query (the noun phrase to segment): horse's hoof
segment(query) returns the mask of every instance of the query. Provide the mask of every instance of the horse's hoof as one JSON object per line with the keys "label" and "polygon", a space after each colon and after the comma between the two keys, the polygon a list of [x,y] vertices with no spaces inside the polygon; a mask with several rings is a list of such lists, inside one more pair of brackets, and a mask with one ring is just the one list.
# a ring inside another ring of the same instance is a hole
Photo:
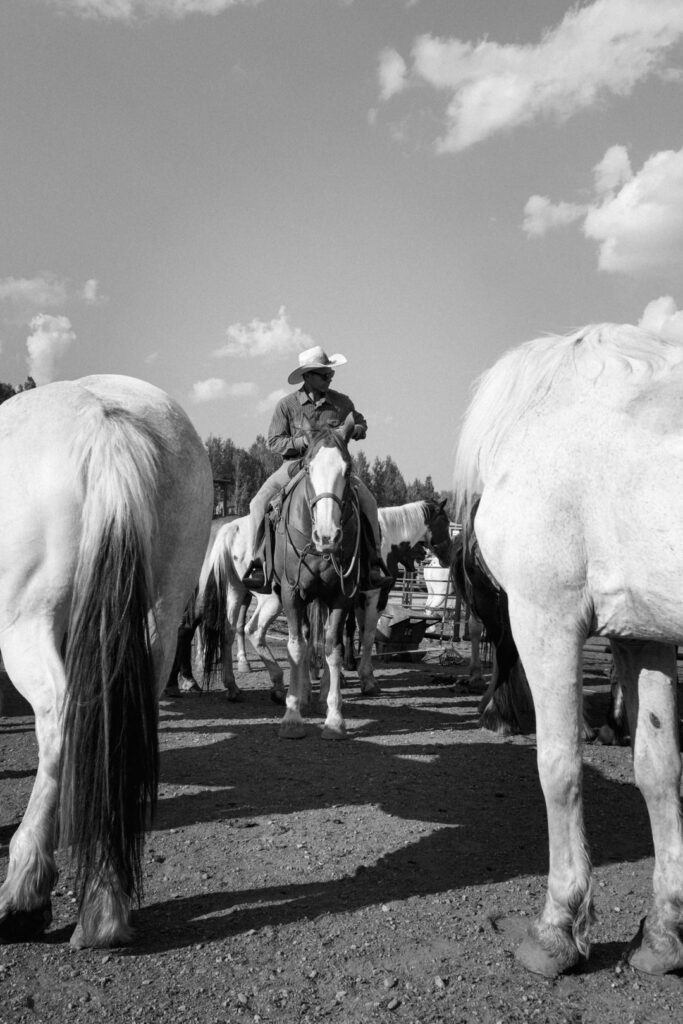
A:
{"label": "horse's hoof", "polygon": [[381,692],[379,686],[373,683],[370,683],[365,686],[361,688],[361,695],[365,697],[372,697],[379,696]]}
{"label": "horse's hoof", "polygon": [[322,730],[321,737],[326,740],[344,740],[348,738],[346,727],[344,725],[335,727],[325,725]]}
{"label": "horse's hoof", "polygon": [[275,703],[283,707],[286,703],[286,692],[272,689],[270,693],[270,699]]}
{"label": "horse's hoof", "polygon": [[284,722],[280,724],[279,733],[280,738],[291,739],[300,739],[305,737],[306,733],[304,722]]}
{"label": "horse's hoof", "polygon": [[243,693],[239,689],[231,690],[226,689],[225,694],[227,701],[233,703],[242,703],[245,699]]}
{"label": "horse's hoof", "polygon": [[641,972],[656,976],[660,976],[683,968],[683,945],[677,935],[665,935],[665,941],[661,942],[659,949],[654,949],[644,936],[645,919],[643,919],[638,932],[627,948],[626,958],[632,967]]}
{"label": "horse's hoof", "polygon": [[598,731],[598,738],[601,743],[608,746],[616,745],[616,736],[613,729],[608,725],[604,724]]}
{"label": "horse's hoof", "polygon": [[552,955],[529,933],[515,952],[516,959],[530,972],[552,979],[572,969],[578,962],[578,952],[574,947],[573,952],[561,957]]}
{"label": "horse's hoof", "polygon": [[21,942],[29,941],[42,935],[52,922],[52,910],[51,903],[49,899],[44,905],[29,911],[12,911],[0,923],[0,942],[4,943]]}
{"label": "horse's hoof", "polygon": [[117,931],[110,931],[103,934],[87,936],[80,923],[77,923],[69,941],[71,946],[76,949],[99,948],[116,948],[129,945],[134,941],[134,931],[129,925],[122,925]]}

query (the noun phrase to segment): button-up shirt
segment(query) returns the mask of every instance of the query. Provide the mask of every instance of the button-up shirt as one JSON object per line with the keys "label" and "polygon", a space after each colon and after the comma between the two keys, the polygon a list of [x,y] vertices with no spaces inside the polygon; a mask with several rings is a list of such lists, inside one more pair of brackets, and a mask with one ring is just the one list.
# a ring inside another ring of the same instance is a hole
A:
{"label": "button-up shirt", "polygon": [[356,411],[353,403],[349,397],[331,389],[316,401],[302,388],[282,398],[275,408],[268,432],[267,444],[269,448],[287,460],[301,457],[302,452],[292,444],[294,440],[304,435],[311,426],[315,429],[323,426],[336,427],[342,425],[349,413],[353,413],[356,425],[367,430],[367,423],[364,417]]}

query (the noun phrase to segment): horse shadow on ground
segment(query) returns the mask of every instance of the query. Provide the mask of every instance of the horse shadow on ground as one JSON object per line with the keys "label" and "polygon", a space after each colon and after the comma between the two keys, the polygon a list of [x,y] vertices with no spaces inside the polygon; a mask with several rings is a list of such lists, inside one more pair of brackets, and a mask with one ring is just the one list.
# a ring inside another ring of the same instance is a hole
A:
{"label": "horse shadow on ground", "polygon": [[[230,841],[235,829],[249,828],[256,859],[265,837],[263,823],[273,816],[291,816],[294,828],[300,815],[320,811],[346,819],[350,842],[357,843],[356,869],[336,879],[256,886],[166,899],[143,907],[136,916],[140,942],[133,954],[170,949],[302,920],[311,921],[325,915],[346,914],[365,907],[456,891],[465,887],[489,886],[547,873],[547,833],[545,809],[538,779],[533,736],[504,741],[474,731],[477,716],[469,701],[457,707],[464,720],[465,742],[452,742],[454,719],[439,710],[382,705],[368,723],[368,701],[345,705],[352,740],[344,744],[323,743],[316,724],[302,741],[277,740],[276,726],[282,710],[274,708],[271,721],[254,721],[254,707],[239,706],[234,732],[201,747],[202,757],[198,773],[198,747],[165,749],[162,759],[162,782],[167,785],[202,785],[203,791],[171,796],[160,801],[156,825],[159,829],[184,828],[198,822],[224,826],[225,864],[230,865]],[[641,861],[653,853],[645,804],[632,782],[614,781],[587,764],[583,767],[586,829],[594,866]],[[363,846],[362,818],[375,807],[387,816],[417,823],[415,840],[378,854]],[[540,911],[543,885],[530,893],[520,889],[520,908],[529,913],[531,897]],[[608,943],[595,960],[599,964],[613,953]],[[630,771],[630,751],[615,751]],[[430,827],[429,834],[420,834],[419,824]],[[626,821],[628,832],[618,829]]]}

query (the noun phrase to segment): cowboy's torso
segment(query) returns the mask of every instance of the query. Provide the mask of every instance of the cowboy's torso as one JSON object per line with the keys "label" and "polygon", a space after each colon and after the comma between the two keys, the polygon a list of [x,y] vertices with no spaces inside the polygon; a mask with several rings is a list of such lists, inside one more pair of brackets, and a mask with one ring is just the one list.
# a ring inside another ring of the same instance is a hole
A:
{"label": "cowboy's torso", "polygon": [[292,447],[291,441],[305,434],[311,427],[315,429],[327,426],[334,427],[341,425],[349,414],[356,410],[350,398],[342,393],[330,389],[326,394],[314,400],[303,388],[281,399],[275,410],[268,433],[268,447],[287,459],[299,458],[301,453]]}

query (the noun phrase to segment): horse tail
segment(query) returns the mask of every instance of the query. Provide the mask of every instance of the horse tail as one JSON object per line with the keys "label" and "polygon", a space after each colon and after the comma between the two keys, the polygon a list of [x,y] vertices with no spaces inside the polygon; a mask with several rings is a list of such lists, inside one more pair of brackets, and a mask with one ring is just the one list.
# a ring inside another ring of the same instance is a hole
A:
{"label": "horse tail", "polygon": [[308,604],[307,609],[309,631],[309,645],[312,663],[320,665],[325,663],[325,629],[329,612],[327,606],[316,597]]}
{"label": "horse tail", "polygon": [[212,675],[222,666],[222,659],[227,630],[227,595],[229,586],[234,586],[238,579],[230,558],[223,527],[217,534],[210,552],[205,561],[200,578],[198,603],[201,608],[201,624],[200,628],[203,650],[203,668],[204,678],[208,686]]}
{"label": "horse tail", "polygon": [[217,564],[207,576],[203,591],[203,613],[200,627],[203,650],[203,670],[205,685],[209,685],[212,674],[220,667],[225,639],[227,606],[225,580],[221,565]]}
{"label": "horse tail", "polygon": [[158,457],[164,442],[147,423],[119,406],[98,406],[98,418],[84,417],[81,464],[84,497],[81,532],[67,632],[65,666],[67,685],[63,715],[63,741],[60,768],[60,835],[62,844],[72,846],[80,911],[97,890],[126,906],[142,896],[141,860],[148,810],[155,811],[158,782],[158,734],[156,682],[148,616],[153,608],[152,539],[156,531]]}

